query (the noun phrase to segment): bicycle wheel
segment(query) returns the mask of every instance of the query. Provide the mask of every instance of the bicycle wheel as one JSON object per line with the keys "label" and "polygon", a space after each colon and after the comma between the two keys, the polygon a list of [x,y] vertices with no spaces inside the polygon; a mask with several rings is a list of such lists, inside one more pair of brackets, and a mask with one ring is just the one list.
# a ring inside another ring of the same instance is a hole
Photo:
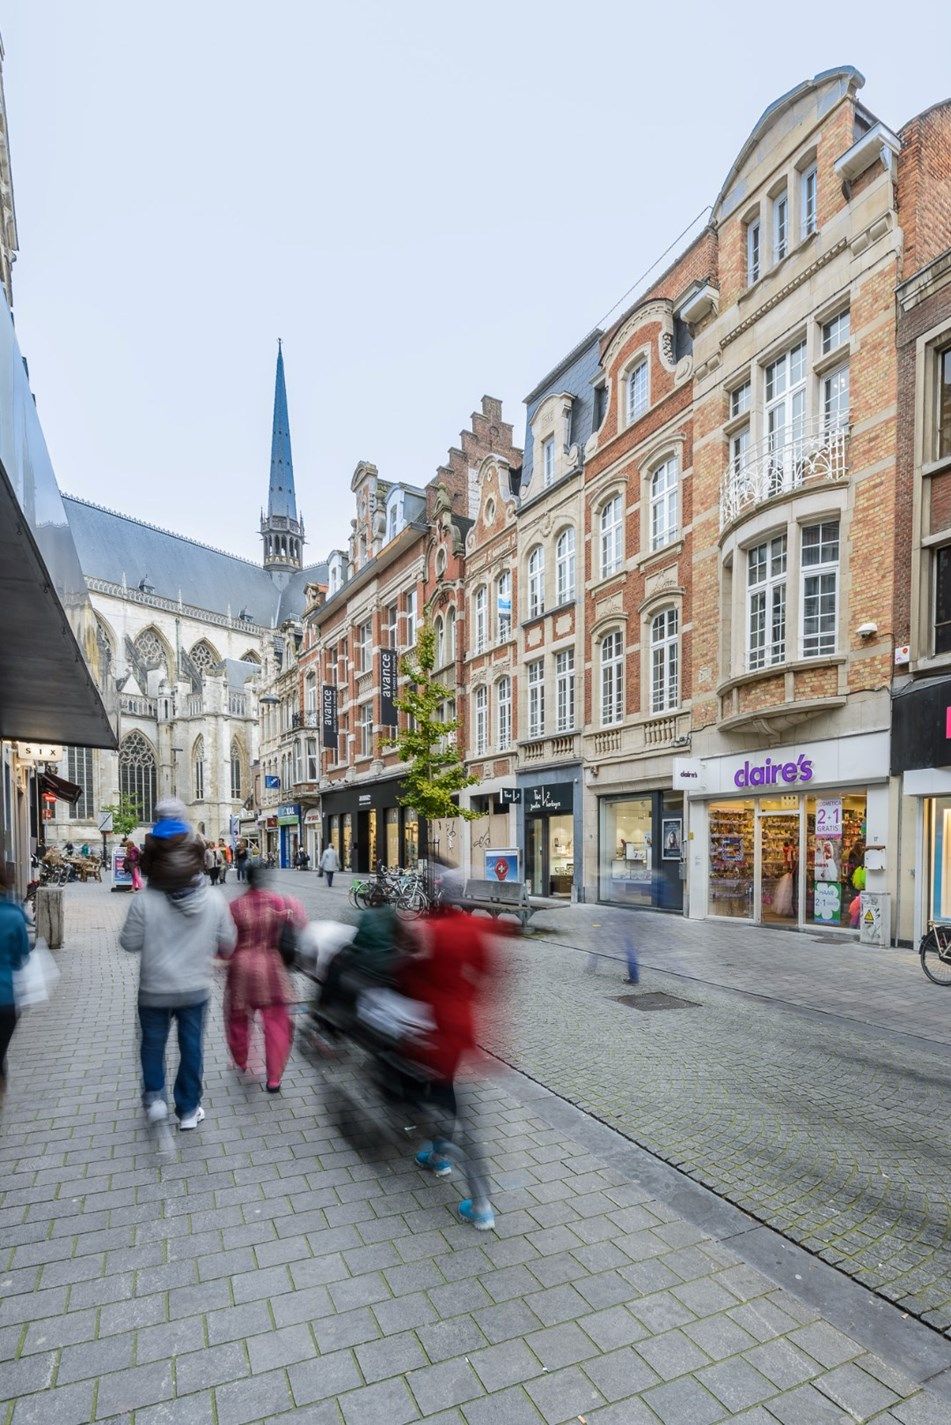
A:
{"label": "bicycle wheel", "polygon": [[942,952],[940,948],[936,933],[933,928],[922,939],[919,950],[922,968],[925,974],[933,983],[945,987],[951,986],[951,948]]}
{"label": "bicycle wheel", "polygon": [[366,907],[365,893],[366,889],[365,884],[355,880],[351,885],[349,892],[349,900],[354,907],[359,910]]}

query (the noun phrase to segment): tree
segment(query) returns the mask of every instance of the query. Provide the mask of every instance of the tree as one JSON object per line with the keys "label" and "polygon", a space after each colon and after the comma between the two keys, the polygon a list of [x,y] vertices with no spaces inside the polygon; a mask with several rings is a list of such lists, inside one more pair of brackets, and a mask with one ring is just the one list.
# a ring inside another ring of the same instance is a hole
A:
{"label": "tree", "polygon": [[113,822],[113,834],[120,837],[127,836],[140,824],[141,810],[138,800],[121,793],[118,803],[104,805],[102,811],[112,814]]}
{"label": "tree", "polygon": [[460,726],[457,719],[443,720],[443,705],[454,693],[434,679],[435,655],[435,632],[431,625],[424,623],[418,629],[415,656],[402,659],[401,671],[409,681],[404,694],[394,700],[396,708],[405,715],[406,724],[386,746],[388,750],[395,750],[408,767],[403,779],[402,805],[413,807],[424,823],[446,818],[460,817],[467,821],[477,820],[481,813],[457,805],[453,798],[463,789],[478,782],[478,778],[468,773],[451,735]]}

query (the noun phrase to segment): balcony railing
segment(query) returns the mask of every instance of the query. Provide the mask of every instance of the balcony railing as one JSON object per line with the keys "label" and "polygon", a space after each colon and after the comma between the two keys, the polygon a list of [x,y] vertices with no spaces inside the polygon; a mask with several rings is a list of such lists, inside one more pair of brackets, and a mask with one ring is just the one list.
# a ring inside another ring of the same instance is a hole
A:
{"label": "balcony railing", "polygon": [[845,479],[847,472],[847,451],[849,434],[847,426],[829,427],[820,419],[805,423],[802,428],[786,426],[782,433],[782,441],[772,438],[749,450],[744,458],[732,461],[725,472],[721,489],[720,528],[725,528],[744,513],[778,496],[790,493],[808,484]]}
{"label": "balcony railing", "polygon": [[122,693],[119,697],[120,712],[128,715],[151,718],[156,716],[156,699],[144,696]]}
{"label": "balcony railing", "polygon": [[232,716],[239,717],[243,717],[247,716],[248,706],[247,694],[231,690],[228,695],[228,713]]}
{"label": "balcony railing", "polygon": [[659,747],[668,746],[674,742],[678,734],[678,722],[676,716],[660,717],[644,726],[644,739],[646,747]]}

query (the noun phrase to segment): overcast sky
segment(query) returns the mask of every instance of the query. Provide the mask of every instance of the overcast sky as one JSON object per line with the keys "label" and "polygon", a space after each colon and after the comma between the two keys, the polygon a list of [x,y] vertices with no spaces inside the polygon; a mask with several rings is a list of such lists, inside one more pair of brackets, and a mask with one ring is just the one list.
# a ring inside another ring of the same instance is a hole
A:
{"label": "overcast sky", "polygon": [[599,320],[716,193],[750,128],[770,101],[817,71],[849,62],[866,74],[863,101],[893,128],[951,92],[951,7],[924,3],[765,7],[522,0],[352,0],[344,5],[316,0],[164,0],[159,6],[116,0],[9,0],[0,7],[20,253],[13,275],[17,326],[61,489],[258,559],[258,509],[266,496],[276,339],[283,337],[298,496],[307,526],[309,560],[346,539],[351,511],[350,477],[359,459],[374,461],[384,478],[425,483],[485,392],[502,397],[508,419],[522,430],[524,394]]}

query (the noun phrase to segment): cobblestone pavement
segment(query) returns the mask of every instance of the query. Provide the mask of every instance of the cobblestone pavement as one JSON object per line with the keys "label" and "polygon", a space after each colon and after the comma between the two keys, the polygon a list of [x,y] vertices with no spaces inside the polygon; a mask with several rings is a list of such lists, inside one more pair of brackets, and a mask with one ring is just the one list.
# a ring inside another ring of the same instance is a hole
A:
{"label": "cobblestone pavement", "polygon": [[[15,1036],[0,1152],[0,1422],[11,1425],[207,1425],[307,1422],[315,1425],[402,1425],[423,1418],[435,1425],[696,1425],[730,1419],[757,1425],[819,1425],[865,1421],[944,1425],[951,1419],[951,1345],[705,1193],[591,1119],[513,1074],[479,1087],[478,1110],[496,1187],[497,1231],[479,1235],[456,1222],[453,1186],[424,1178],[400,1155],[369,1163],[345,1146],[325,1112],[320,1069],[295,1053],[280,1098],[237,1080],[227,1065],[216,1008],[209,1026],[205,1124],[164,1156],[140,1119],[134,1040],[135,966],[116,946],[116,930],[128,901],[96,886],[67,891],[68,945],[57,955],[63,974],[53,1005],[25,1016]],[[513,1023],[532,982],[521,961],[540,947],[519,944]],[[545,948],[538,968],[552,981],[571,952]],[[594,1006],[608,982],[583,980]]]}

